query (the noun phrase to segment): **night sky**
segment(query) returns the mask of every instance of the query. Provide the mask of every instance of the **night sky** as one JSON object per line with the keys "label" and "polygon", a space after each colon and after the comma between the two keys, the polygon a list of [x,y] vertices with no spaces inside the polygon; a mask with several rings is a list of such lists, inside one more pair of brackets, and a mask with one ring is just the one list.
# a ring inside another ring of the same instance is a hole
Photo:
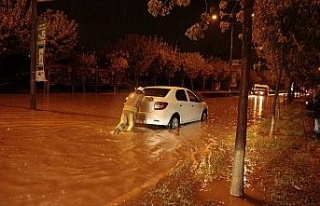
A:
{"label": "night sky", "polygon": [[[109,39],[111,40],[130,33],[148,36],[158,36],[163,38],[172,45],[177,44],[181,51],[200,51],[203,55],[210,54],[227,59],[229,58],[230,40],[230,30],[223,34],[219,29],[219,22],[213,22],[206,34],[205,39],[198,41],[191,41],[184,35],[185,31],[194,23],[199,21],[200,15],[205,9],[204,0],[192,0],[190,7],[176,7],[169,16],[156,18],[147,12],[147,0],[72,0],[57,0],[50,2],[38,2],[38,13],[47,8],[62,10],[68,15],[69,19],[73,19],[79,24],[80,32],[80,44],[86,47],[101,49]],[[237,58],[237,52],[240,48],[240,42],[236,37],[235,32],[234,45],[234,57]],[[217,4],[218,0],[211,0],[211,2]]]}

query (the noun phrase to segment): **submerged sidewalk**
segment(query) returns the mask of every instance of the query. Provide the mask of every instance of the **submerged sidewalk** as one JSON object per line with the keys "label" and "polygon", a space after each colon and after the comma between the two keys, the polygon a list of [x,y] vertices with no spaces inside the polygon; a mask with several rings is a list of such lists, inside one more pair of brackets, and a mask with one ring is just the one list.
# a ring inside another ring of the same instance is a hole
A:
{"label": "submerged sidewalk", "polygon": [[314,206],[319,205],[320,199],[318,193],[320,189],[319,171],[320,165],[320,139],[312,139],[313,115],[305,109],[305,98],[297,98],[293,103],[282,108],[273,137],[269,137],[270,120],[265,120],[261,124],[248,127],[247,138],[245,172],[245,195],[242,197],[233,197],[229,194],[230,186],[232,161],[229,161],[229,157],[233,158],[233,151],[234,139],[231,137],[218,145],[219,154],[212,150],[203,154],[202,158],[206,161],[210,160],[210,163],[202,162],[208,170],[203,170],[200,175],[196,169],[194,174],[191,166],[187,166],[172,173],[156,185],[145,191],[123,205],[162,205],[166,204],[177,205],[190,205],[201,206],[205,205],[250,206],[273,205],[307,205]]}

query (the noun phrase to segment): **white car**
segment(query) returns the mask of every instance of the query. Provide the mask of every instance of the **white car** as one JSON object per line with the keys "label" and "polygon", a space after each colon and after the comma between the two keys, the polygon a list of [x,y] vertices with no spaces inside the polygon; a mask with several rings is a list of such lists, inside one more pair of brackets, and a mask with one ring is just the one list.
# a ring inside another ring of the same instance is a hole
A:
{"label": "white car", "polygon": [[251,95],[266,96],[268,96],[270,91],[270,89],[268,85],[258,84],[254,84],[250,92]]}
{"label": "white car", "polygon": [[203,121],[207,120],[208,114],[208,108],[207,104],[192,91],[188,88],[171,86],[148,86],[144,87],[145,97],[152,97],[153,101],[147,100],[148,98],[143,102],[141,106],[139,111],[139,115],[137,119],[138,122],[149,125],[153,125],[166,126],[173,129],[178,128],[182,124],[188,123],[196,121]]}

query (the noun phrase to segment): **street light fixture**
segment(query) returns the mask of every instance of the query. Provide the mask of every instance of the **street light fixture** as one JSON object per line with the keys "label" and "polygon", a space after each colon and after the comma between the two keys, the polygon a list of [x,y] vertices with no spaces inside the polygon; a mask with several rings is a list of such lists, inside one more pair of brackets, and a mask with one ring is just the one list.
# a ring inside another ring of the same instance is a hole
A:
{"label": "street light fixture", "polygon": [[212,20],[217,20],[218,18],[219,17],[215,14],[214,14],[211,16]]}

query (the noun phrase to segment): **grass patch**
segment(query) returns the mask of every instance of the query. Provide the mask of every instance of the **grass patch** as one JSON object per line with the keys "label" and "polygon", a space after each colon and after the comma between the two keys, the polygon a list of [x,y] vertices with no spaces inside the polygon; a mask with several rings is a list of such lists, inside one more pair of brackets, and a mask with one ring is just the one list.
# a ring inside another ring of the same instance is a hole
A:
{"label": "grass patch", "polygon": [[[257,125],[249,126],[247,133],[246,160],[246,190],[257,190],[261,192],[266,205],[318,205],[320,201],[320,196],[317,194],[320,189],[320,181],[317,179],[320,175],[320,149],[319,140],[314,140],[306,137],[303,126],[306,115],[303,110],[303,105],[288,105],[276,123],[275,133],[273,137],[269,137],[270,120],[266,120]],[[200,200],[196,197],[198,192],[206,188],[208,183],[222,180],[230,180],[233,162],[234,146],[234,132],[228,135],[216,145],[208,145],[200,151],[195,152],[190,154],[191,159],[161,180],[155,185],[147,189],[134,199],[128,201],[123,205],[162,205],[166,206],[177,205],[182,205],[187,206],[226,205],[224,202],[212,200]]]}
{"label": "grass patch", "polygon": [[[270,205],[318,205],[320,201],[320,197],[316,194],[320,189],[320,181],[318,180],[320,163],[320,149],[319,140],[313,140],[305,136],[304,126],[304,122],[307,116],[302,107],[289,107],[284,111],[281,117],[277,122],[275,133],[273,137],[261,135],[259,139],[259,134],[263,134],[270,123],[266,120],[267,124],[260,124],[255,130],[254,134],[249,133],[249,143],[247,148],[254,147],[258,152],[250,154],[250,150],[247,149],[247,155],[256,160],[263,167],[260,171],[260,184],[256,180],[253,184],[259,185],[261,191],[264,191],[265,201]],[[259,174],[255,174],[257,177]]]}

